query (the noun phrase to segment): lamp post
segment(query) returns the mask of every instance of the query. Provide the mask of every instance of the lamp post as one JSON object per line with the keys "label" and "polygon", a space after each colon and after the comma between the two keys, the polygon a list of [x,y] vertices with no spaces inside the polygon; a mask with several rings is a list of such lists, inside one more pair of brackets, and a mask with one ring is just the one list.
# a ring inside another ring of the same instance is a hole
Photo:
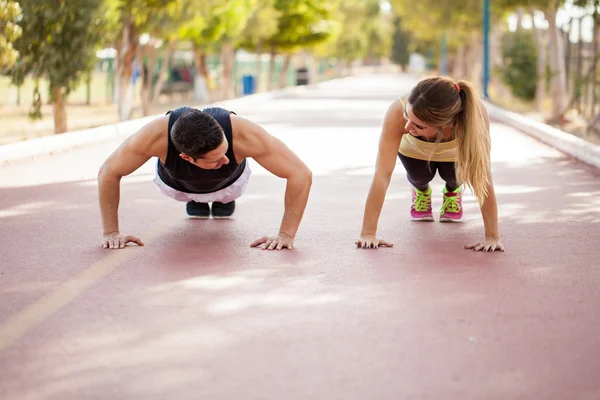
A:
{"label": "lamp post", "polygon": [[483,0],[483,45],[484,49],[483,54],[483,93],[485,98],[488,99],[489,97],[488,91],[489,79],[490,79],[489,72],[489,41],[490,7],[489,0]]}

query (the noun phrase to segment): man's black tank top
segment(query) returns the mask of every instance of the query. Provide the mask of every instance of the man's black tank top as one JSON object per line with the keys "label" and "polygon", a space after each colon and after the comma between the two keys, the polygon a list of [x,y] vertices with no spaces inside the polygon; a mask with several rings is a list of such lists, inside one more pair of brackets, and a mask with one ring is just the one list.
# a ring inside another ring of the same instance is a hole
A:
{"label": "man's black tank top", "polygon": [[[177,119],[192,108],[188,107],[182,107],[168,112],[169,117],[168,130],[168,149],[164,165],[159,158],[157,164],[157,173],[161,180],[169,186],[179,191],[189,193],[211,193],[226,188],[235,182],[243,173],[246,163],[245,158],[239,165],[236,160],[233,149],[232,127],[230,118],[230,114],[235,112],[216,107],[203,109],[202,111],[212,116],[222,128],[229,145],[226,154],[229,160],[229,164],[224,165],[215,170],[206,170],[196,166],[181,158],[172,141],[171,134],[172,127]],[[203,132],[197,132],[200,136]]]}

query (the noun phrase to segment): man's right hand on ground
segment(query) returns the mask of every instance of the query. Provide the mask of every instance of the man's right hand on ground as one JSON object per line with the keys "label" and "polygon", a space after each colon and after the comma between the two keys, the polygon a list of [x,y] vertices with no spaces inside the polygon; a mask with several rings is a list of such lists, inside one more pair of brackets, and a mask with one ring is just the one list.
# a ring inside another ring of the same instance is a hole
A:
{"label": "man's right hand on ground", "polygon": [[124,248],[127,243],[132,242],[137,244],[140,246],[144,246],[144,245],[140,238],[134,236],[128,235],[123,235],[117,232],[114,233],[106,234],[105,233],[102,243],[103,248],[117,249]]}

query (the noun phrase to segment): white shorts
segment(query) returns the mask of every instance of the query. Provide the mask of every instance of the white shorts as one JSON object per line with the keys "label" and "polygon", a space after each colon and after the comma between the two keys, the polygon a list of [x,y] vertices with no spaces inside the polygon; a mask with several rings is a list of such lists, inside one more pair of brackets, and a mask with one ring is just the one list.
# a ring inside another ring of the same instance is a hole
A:
{"label": "white shorts", "polygon": [[216,202],[228,203],[241,197],[244,193],[247,187],[251,173],[248,160],[246,160],[246,165],[243,172],[237,180],[227,187],[215,192],[199,194],[182,192],[172,188],[163,182],[160,177],[156,174],[153,181],[158,187],[162,194],[177,201],[186,202],[193,201],[203,203]]}

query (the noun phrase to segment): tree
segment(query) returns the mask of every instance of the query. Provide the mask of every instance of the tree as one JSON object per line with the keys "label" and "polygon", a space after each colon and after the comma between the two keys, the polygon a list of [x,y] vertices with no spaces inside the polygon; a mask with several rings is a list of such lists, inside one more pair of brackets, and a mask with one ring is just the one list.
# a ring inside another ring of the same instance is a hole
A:
{"label": "tree", "polygon": [[256,6],[258,0],[228,0],[219,7],[215,7],[214,19],[220,28],[222,33],[218,44],[220,48],[221,52],[222,71],[221,82],[222,97],[226,99],[232,94],[232,88],[233,66],[235,58],[235,41],[244,30],[252,13],[252,11]]}
{"label": "tree", "polygon": [[183,26],[180,31],[180,38],[191,41],[194,50],[197,69],[204,82],[197,82],[203,86],[209,81],[208,71],[206,67],[206,55],[217,50],[221,51],[223,70],[221,78],[221,97],[226,98],[230,95],[231,87],[231,76],[233,71],[234,49],[234,41],[247,26],[248,20],[257,4],[257,0],[213,0],[210,5],[203,1],[195,9],[195,13],[188,23]]}
{"label": "tree", "polygon": [[328,43],[327,48],[319,52],[322,54],[328,54],[344,62],[347,66],[351,66],[352,62],[357,59],[364,58],[367,53],[369,42],[369,31],[366,26],[367,14],[367,1],[363,0],[355,0],[342,2],[337,13],[331,16],[339,21],[339,29],[335,29],[327,41]]}
{"label": "tree", "polygon": [[529,9],[530,14],[534,15],[537,10],[542,12],[548,24],[548,28],[547,32],[548,36],[548,52],[544,47],[544,43],[540,29],[534,22],[533,30],[539,51],[539,57],[537,57],[537,88],[536,102],[540,108],[543,95],[544,97],[546,90],[546,74],[542,72],[546,70],[547,62],[549,62],[550,75],[551,81],[550,89],[552,100],[552,104],[551,119],[560,120],[567,104],[568,91],[567,90],[567,81],[564,49],[562,45],[563,38],[559,28],[556,24],[556,20],[558,11],[564,4],[566,0],[498,0],[497,6],[505,12],[516,11],[520,6]]}
{"label": "tree", "polygon": [[112,33],[114,41],[120,43],[116,46],[118,55],[116,77],[119,117],[121,121],[130,119],[132,111],[132,98],[131,83],[134,70],[136,57],[140,57],[140,35],[148,31],[148,26],[166,12],[167,7],[178,0],[106,0],[108,10],[107,14],[110,18],[108,26],[115,28]]}
{"label": "tree", "polygon": [[6,70],[14,65],[18,56],[18,52],[14,48],[12,43],[18,39],[21,36],[22,30],[18,23],[21,16],[21,9],[20,4],[12,0],[0,0],[0,72],[6,72]]}
{"label": "tree", "polygon": [[91,70],[96,59],[95,53],[101,40],[104,10],[101,3],[96,0],[81,0],[76,2],[61,0],[51,5],[42,0],[29,0],[23,3],[23,16],[18,23],[23,33],[14,43],[15,49],[19,52],[18,67],[12,68],[11,73],[14,84],[21,85],[26,76],[30,75],[36,81],[43,78],[49,82],[49,94],[54,107],[55,133],[67,132],[67,122],[65,105],[67,96],[80,82],[82,77]]}
{"label": "tree", "polygon": [[277,22],[277,32],[266,40],[271,53],[268,82],[271,86],[275,63],[275,57],[282,51],[285,55],[280,77],[280,88],[284,83],[284,79],[289,67],[292,53],[301,47],[306,48],[312,47],[327,40],[335,30],[336,22],[332,17],[338,5],[338,1],[304,0],[275,0],[275,9],[280,13]]}
{"label": "tree", "polygon": [[392,60],[397,64],[401,66],[403,70],[408,66],[410,58],[409,46],[410,42],[410,34],[403,29],[402,18],[398,16],[394,21],[394,25],[395,29],[393,38],[392,51]]}
{"label": "tree", "polygon": [[502,52],[503,64],[501,73],[503,81],[511,90],[514,95],[527,101],[534,99],[536,95],[537,69],[537,52],[535,40],[531,33],[521,29],[514,32],[509,32],[504,35],[502,42]]}
{"label": "tree", "polygon": [[382,58],[388,58],[391,54],[394,28],[392,15],[384,13],[381,8],[379,0],[368,0],[366,3],[366,12],[364,20],[364,27],[367,37],[367,52],[366,57],[371,60],[378,60]]}
{"label": "tree", "polygon": [[257,88],[259,88],[262,80],[262,65],[261,58],[265,48],[265,42],[272,36],[276,34],[278,27],[277,23],[280,13],[274,6],[275,0],[259,0],[257,4],[249,18],[245,28],[236,44],[237,47],[256,53],[256,74]]}
{"label": "tree", "polygon": [[[180,0],[166,4],[163,10],[139,26],[139,31],[144,32],[140,38],[140,44],[136,57],[140,70],[140,78],[142,82],[141,99],[143,116],[149,115],[151,106],[159,96],[165,82],[169,64],[177,42],[179,38],[179,30],[188,17],[185,11],[194,8],[196,0]],[[158,55],[158,49],[166,47],[162,64],[154,84],[154,69]],[[142,43],[142,36],[145,40]]]}
{"label": "tree", "polygon": [[[454,66],[454,76],[468,78],[476,83],[479,79],[482,61],[481,52],[481,28],[482,2],[478,0],[463,0],[448,2],[440,2],[436,0],[420,0],[416,2],[405,0],[391,0],[392,6],[397,15],[401,16],[405,31],[410,32],[414,39],[421,42],[430,44],[433,49],[438,50],[443,35],[447,36],[447,44],[449,53],[455,53],[457,61]],[[498,18],[498,14],[493,12],[493,24]]]}

